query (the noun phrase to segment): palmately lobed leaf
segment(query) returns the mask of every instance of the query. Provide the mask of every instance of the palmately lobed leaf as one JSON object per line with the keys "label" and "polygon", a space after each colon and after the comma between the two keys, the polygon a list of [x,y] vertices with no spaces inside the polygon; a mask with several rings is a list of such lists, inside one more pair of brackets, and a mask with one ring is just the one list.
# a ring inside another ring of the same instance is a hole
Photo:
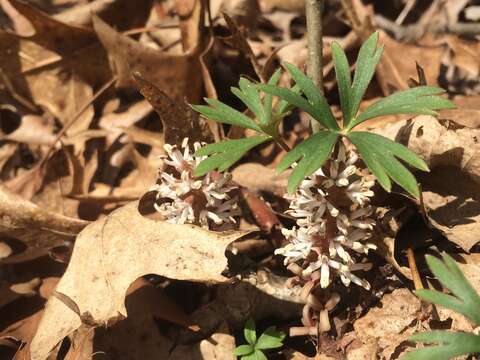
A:
{"label": "palmately lobed leaf", "polygon": [[191,105],[192,108],[207,118],[213,120],[223,123],[252,129],[256,131],[261,132],[260,127],[251,119],[242,113],[235,109],[215,99],[206,98],[205,101],[211,106],[201,105]]}
{"label": "palmately lobed leaf", "polygon": [[326,128],[332,130],[339,130],[337,122],[328,103],[323,94],[315,85],[312,80],[308,77],[299,69],[292,64],[286,63],[284,65],[287,69],[296,83],[307,98],[309,103],[313,106],[314,112],[312,116]]}
{"label": "palmately lobed leaf", "polygon": [[262,350],[278,348],[283,346],[283,341],[285,337],[284,333],[280,331],[277,331],[275,327],[271,326],[264,331],[257,341],[255,348]]}
{"label": "palmately lobed leaf", "polygon": [[348,60],[344,51],[341,47],[337,42],[333,42],[331,46],[333,60],[338,87],[341,107],[344,119],[344,123],[350,123],[351,119],[349,118],[351,111],[350,105],[351,89],[351,79],[349,65]]}
{"label": "palmately lobed leaf", "polygon": [[344,127],[349,127],[349,121],[353,119],[358,111],[361,101],[369,84],[371,81],[375,72],[375,69],[380,60],[383,50],[383,45],[377,48],[378,36],[378,32],[375,32],[364,42],[360,49],[357,60],[349,101],[349,115],[345,121]]}
{"label": "palmately lobed leaf", "polygon": [[480,351],[480,336],[465,333],[446,331],[430,331],[432,332],[419,333],[410,337],[410,340],[417,342],[421,342],[433,344],[439,344],[411,351],[401,358],[403,360],[446,360],[458,356],[471,353],[475,353]]}
{"label": "palmately lobed leaf", "polygon": [[194,176],[202,176],[211,171],[218,169],[219,171],[223,171],[229,168],[250,150],[255,147],[267,141],[271,140],[271,136],[255,136],[242,139],[230,140],[218,143],[211,144],[204,146],[197,151],[194,155],[201,156],[210,156],[201,162],[194,171]]}
{"label": "palmately lobed leaf", "polygon": [[244,332],[244,336],[247,341],[250,345],[255,346],[255,345],[257,341],[256,328],[254,320],[250,318],[245,324]]}
{"label": "palmately lobed leaf", "polygon": [[480,324],[480,296],[475,290],[465,277],[453,259],[447,253],[443,257],[443,261],[432,256],[426,255],[427,263],[434,274],[444,287],[450,290],[454,296],[449,295],[433,290],[420,290],[416,292],[419,297],[431,302],[454,310],[464,315],[474,322],[478,327]]}
{"label": "palmately lobed leaf", "polygon": [[[476,325],[480,325],[480,296],[475,290],[465,277],[452,257],[447,254],[442,254],[442,260],[429,255],[426,256],[427,264],[432,272],[442,284],[446,288],[453,293],[454,296],[450,295],[434,290],[421,289],[416,291],[417,296],[429,302],[449,308],[466,316],[472,320]],[[480,336],[466,333],[446,331],[430,331],[432,332],[418,333],[410,337],[410,341],[421,342],[428,344],[439,344],[423,348],[414,350],[406,354],[402,359],[411,360],[436,359],[447,359],[466,354],[471,354],[480,352]]]}
{"label": "palmately lobed leaf", "polygon": [[414,88],[397,92],[374,103],[361,113],[349,126],[350,129],[369,119],[385,115],[400,114],[416,114],[437,115],[436,111],[438,110],[455,108],[455,104],[448,100],[437,96],[445,92],[443,89],[436,87],[424,86]]}
{"label": "palmately lobed leaf", "polygon": [[312,174],[323,165],[330,155],[339,135],[337,133],[328,131],[320,131],[298,145],[285,156],[276,169],[280,172],[285,170],[295,162],[301,159],[299,163],[295,167],[289,179],[287,188],[290,193],[294,191],[301,182],[308,176]]}
{"label": "palmately lobed leaf", "polygon": [[235,348],[233,354],[237,356],[243,356],[247,355],[252,354],[255,350],[253,346],[249,344],[244,344],[246,345],[241,345]]}
{"label": "palmately lobed leaf", "polygon": [[415,177],[395,158],[398,158],[411,165],[423,171],[428,171],[428,166],[419,156],[402,145],[384,137],[379,135],[367,132],[350,132],[347,136],[356,147],[370,171],[376,176],[379,183],[385,190],[390,191],[391,187],[390,179],[398,184],[416,198],[420,195],[417,183]]}

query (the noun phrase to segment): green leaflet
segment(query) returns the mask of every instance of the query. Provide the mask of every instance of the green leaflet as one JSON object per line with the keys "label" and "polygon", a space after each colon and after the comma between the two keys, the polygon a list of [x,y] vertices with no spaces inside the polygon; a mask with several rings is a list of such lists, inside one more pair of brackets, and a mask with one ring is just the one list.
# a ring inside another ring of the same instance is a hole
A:
{"label": "green leaflet", "polygon": [[283,346],[283,341],[285,337],[285,334],[281,332],[276,330],[275,326],[270,326],[272,327],[267,328],[259,338],[254,348],[262,350],[278,348]]}
{"label": "green leaflet", "polygon": [[284,65],[290,73],[292,77],[303,93],[304,93],[308,100],[315,110],[314,114],[310,114],[325,127],[332,130],[339,130],[337,122],[331,111],[330,107],[322,92],[317,88],[310,78],[308,78],[305,74],[292,64],[286,63]]}
{"label": "green leaflet", "polygon": [[448,109],[456,107],[452,102],[434,95],[443,94],[444,90],[437,87],[422,86],[398,92],[380,100],[370,106],[348,125],[350,129],[369,119],[381,116],[395,114],[417,114],[436,115],[435,110]]}
{"label": "green leaflet", "polygon": [[472,334],[444,331],[433,331],[429,332],[415,334],[409,339],[416,342],[433,343],[437,343],[437,345],[411,351],[401,358],[404,360],[445,360],[465,354],[480,352],[480,337]]}
{"label": "green leaflet", "polygon": [[267,328],[261,336],[257,340],[256,327],[253,319],[248,319],[245,325],[244,332],[244,336],[248,343],[248,345],[240,345],[234,350],[233,354],[241,357],[242,360],[267,360],[267,359],[262,350],[272,349],[282,347],[285,336],[283,332],[276,330],[274,326]]}
{"label": "green leaflet", "polygon": [[278,171],[284,171],[296,161],[301,160],[294,169],[289,179],[287,190],[292,193],[305,177],[310,175],[323,165],[328,158],[338,138],[338,134],[333,132],[325,131],[320,131],[298,145],[285,156],[280,163],[277,168]]}
{"label": "green leaflet", "polygon": [[480,297],[475,290],[467,280],[451,257],[447,255],[443,255],[443,262],[439,259],[426,255],[427,263],[434,274],[446,289],[447,287],[453,294],[453,296],[431,290],[417,290],[416,295],[428,301],[454,310],[466,316],[479,326],[480,324]]}
{"label": "green leaflet", "polygon": [[201,162],[194,171],[194,176],[201,176],[213,170],[218,169],[219,171],[223,171],[227,169],[240,159],[247,152],[254,147],[266,141],[271,140],[271,137],[267,136],[257,136],[235,140],[231,140],[207,145],[199,149],[195,154],[199,156],[210,156]]}
{"label": "green leaflet", "polygon": [[417,155],[401,145],[381,136],[375,134],[364,132],[353,132],[347,135],[350,140],[357,148],[367,166],[377,178],[380,184],[385,190],[390,191],[391,187],[390,179],[397,183],[415,197],[419,198],[419,191],[417,183],[414,177],[395,157],[397,157],[410,164],[422,170],[428,170],[427,165]]}
{"label": "green leaflet", "polygon": [[337,42],[333,42],[331,46],[333,59],[335,70],[339,93],[341,107],[345,123],[350,123],[351,119],[349,118],[351,111],[350,103],[351,91],[351,79],[349,66],[347,58],[344,51]]}
{"label": "green leaflet", "polygon": [[261,131],[260,127],[251,119],[242,113],[223,103],[215,99],[206,98],[205,101],[211,106],[199,105],[191,105],[192,108],[203,115],[207,118],[224,123],[238,126],[255,130],[259,132]]}
{"label": "green leaflet", "polygon": [[241,345],[235,348],[233,354],[237,356],[243,356],[251,354],[255,351],[255,349],[252,345],[248,344],[249,345]]}
{"label": "green leaflet", "polygon": [[260,124],[265,124],[267,116],[266,116],[263,105],[261,101],[259,91],[253,85],[250,81],[242,77],[239,82],[239,88],[231,87],[231,92],[235,95],[254,113]]}
{"label": "green leaflet", "polygon": [[[444,254],[441,260],[429,255],[426,256],[427,263],[434,274],[444,287],[452,292],[453,296],[434,290],[427,290],[423,289],[416,291],[416,295],[425,300],[459,312],[471,319],[477,326],[480,325],[480,296],[471,285],[460,270],[456,263],[448,254]],[[433,344],[438,344],[409,352],[401,359],[406,360],[448,359],[465,354],[480,352],[480,336],[472,334],[446,331],[430,331],[432,332],[419,333],[412,336],[409,340]]]}
{"label": "green leaflet", "polygon": [[256,344],[257,340],[256,331],[256,327],[254,322],[252,318],[248,319],[245,325],[244,332],[244,336],[248,343],[253,346]]}
{"label": "green leaflet", "polygon": [[383,51],[383,46],[377,48],[378,32],[375,32],[367,39],[361,47],[358,56],[351,91],[349,106],[349,115],[345,121],[344,127],[349,128],[349,121],[355,117],[360,105],[360,103],[367,88],[375,72],[375,69],[379,61]]}

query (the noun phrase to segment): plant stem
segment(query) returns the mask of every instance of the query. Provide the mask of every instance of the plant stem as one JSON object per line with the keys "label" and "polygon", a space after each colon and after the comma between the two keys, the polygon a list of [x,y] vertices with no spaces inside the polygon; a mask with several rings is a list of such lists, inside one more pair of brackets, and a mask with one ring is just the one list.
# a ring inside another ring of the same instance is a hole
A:
{"label": "plant stem", "polygon": [[[323,0],[305,0],[306,21],[307,31],[308,56],[307,67],[307,73],[319,90],[323,93],[323,47],[322,24],[322,14]],[[313,133],[318,132],[321,128],[320,124],[312,119],[311,122],[311,126]]]}

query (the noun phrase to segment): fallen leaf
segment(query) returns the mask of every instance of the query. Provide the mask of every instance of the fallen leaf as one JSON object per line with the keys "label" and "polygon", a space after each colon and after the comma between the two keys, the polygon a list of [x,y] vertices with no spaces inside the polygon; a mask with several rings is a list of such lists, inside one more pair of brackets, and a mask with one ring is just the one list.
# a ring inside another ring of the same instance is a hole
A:
{"label": "fallen leaf", "polygon": [[176,279],[212,283],[226,280],[221,274],[227,264],[225,249],[228,244],[246,234],[245,232],[215,233],[191,225],[179,225],[152,221],[138,214],[138,203],[134,202],[115,211],[108,216],[93,223],[87,227],[78,235],[69,265],[56,290],[57,296],[53,296],[48,302],[37,332],[30,348],[33,360],[45,360],[49,353],[63,338],[86,322],[90,324],[109,324],[127,315],[124,302],[126,292],[131,283],[141,276],[153,273]]}
{"label": "fallen leaf", "polygon": [[128,37],[117,32],[98,17],[94,17],[93,22],[94,28],[100,40],[109,54],[111,59],[114,64],[114,68],[118,75],[118,86],[134,86],[135,84],[131,76],[132,71],[137,71],[143,75],[146,80],[154,84],[172,98],[178,101],[183,101],[185,97],[190,102],[198,102],[202,86],[201,77],[198,75],[201,71],[197,52],[191,52],[181,55],[172,55],[150,47],[140,43]]}
{"label": "fallen leaf", "polygon": [[44,247],[48,248],[63,244],[66,239],[70,239],[83,229],[89,222],[72,218],[44,210],[34,204],[7,190],[4,186],[0,185],[0,233],[23,241],[30,246],[37,247]]}
{"label": "fallen leaf", "polygon": [[[371,308],[366,315],[359,319],[353,324],[355,333],[358,339],[365,344],[369,343],[373,339],[378,341],[378,345],[381,352],[380,354],[371,354],[372,358],[379,356],[382,358],[390,359],[393,353],[401,343],[408,339],[416,330],[413,325],[416,321],[418,316],[421,311],[421,301],[407,289],[396,289],[390,294],[385,295],[382,299],[380,307]],[[377,349],[375,346],[371,349]]]}
{"label": "fallen leaf", "polygon": [[[379,43],[385,46],[382,58],[376,70],[376,78],[384,94],[387,95],[399,90],[409,89],[408,78],[417,78],[417,71],[416,64],[418,63],[424,70],[426,76],[427,84],[434,86],[438,84],[438,78],[440,74],[440,66],[442,58],[446,50],[444,46],[424,46],[412,45],[395,41],[384,32],[380,31]],[[408,57],[403,56],[408,53]]]}
{"label": "fallen leaf", "polygon": [[440,121],[430,116],[419,116],[411,120],[391,124],[383,128],[376,129],[375,132],[396,140],[407,146],[424,159],[432,171],[431,173],[419,173],[418,177],[423,189],[423,198],[431,224],[438,229],[451,241],[462,247],[467,252],[480,240],[477,235],[480,218],[480,207],[476,190],[480,181],[480,144],[478,140],[480,136],[480,130],[456,127],[449,129],[448,124],[442,125]]}

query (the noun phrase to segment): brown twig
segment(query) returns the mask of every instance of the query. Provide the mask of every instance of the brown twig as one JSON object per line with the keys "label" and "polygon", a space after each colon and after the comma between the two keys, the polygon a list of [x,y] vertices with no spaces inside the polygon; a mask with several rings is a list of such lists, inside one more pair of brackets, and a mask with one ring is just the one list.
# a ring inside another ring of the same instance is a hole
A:
{"label": "brown twig", "polygon": [[423,285],[420,277],[416,263],[414,252],[412,247],[408,247],[407,250],[407,257],[409,266],[411,273],[412,278],[416,290],[423,289]]}

